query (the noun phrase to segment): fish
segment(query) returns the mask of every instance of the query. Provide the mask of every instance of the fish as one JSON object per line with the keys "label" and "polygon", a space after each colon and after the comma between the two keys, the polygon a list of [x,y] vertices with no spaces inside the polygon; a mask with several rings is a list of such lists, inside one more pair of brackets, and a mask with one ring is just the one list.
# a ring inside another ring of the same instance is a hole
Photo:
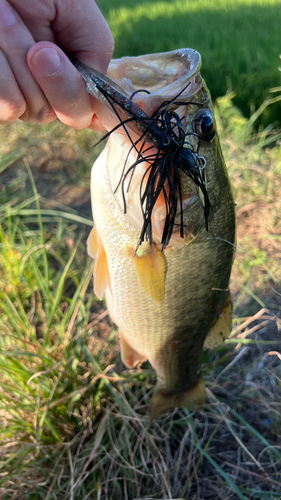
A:
{"label": "fish", "polygon": [[87,85],[87,90],[95,99],[96,114],[107,130],[108,143],[93,165],[91,175],[91,195],[94,226],[89,235],[87,245],[89,255],[95,259],[94,276],[94,292],[99,299],[105,298],[110,317],[118,327],[122,361],[129,368],[140,366],[148,359],[157,374],[156,388],[150,403],[150,420],[156,418],[171,408],[182,407],[193,410],[201,407],[206,399],[205,383],[201,375],[201,360],[203,350],[220,344],[230,335],[232,320],[232,305],[229,288],[230,275],[234,258],[236,229],[235,206],[228,174],[218,138],[210,94],[200,72],[202,56],[194,49],[179,49],[174,51],[112,60],[106,76],[78,61],[73,61]]}

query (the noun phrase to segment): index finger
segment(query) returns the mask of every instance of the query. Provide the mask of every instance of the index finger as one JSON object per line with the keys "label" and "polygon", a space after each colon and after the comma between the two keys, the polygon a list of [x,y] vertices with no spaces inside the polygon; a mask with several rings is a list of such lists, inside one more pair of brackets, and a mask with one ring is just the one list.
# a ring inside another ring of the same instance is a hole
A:
{"label": "index finger", "polygon": [[114,47],[114,42],[112,34],[106,21],[94,0],[47,0],[39,2],[32,0],[9,0],[28,28],[36,42],[43,41],[49,41],[57,44],[66,52],[73,53],[78,58],[85,61],[86,63],[104,73],[105,73],[113,53]]}

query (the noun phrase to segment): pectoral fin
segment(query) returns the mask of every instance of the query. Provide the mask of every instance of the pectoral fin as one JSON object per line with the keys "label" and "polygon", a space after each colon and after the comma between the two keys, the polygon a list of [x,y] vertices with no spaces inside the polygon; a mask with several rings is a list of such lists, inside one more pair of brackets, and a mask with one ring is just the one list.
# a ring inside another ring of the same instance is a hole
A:
{"label": "pectoral fin", "polygon": [[120,343],[121,349],[121,357],[124,364],[129,368],[131,368],[145,361],[146,361],[147,357],[138,353],[139,352],[135,351],[127,341],[122,331],[119,330]]}
{"label": "pectoral fin", "polygon": [[99,245],[95,261],[94,272],[94,292],[97,297],[102,300],[104,293],[105,289],[109,286],[110,282],[108,266],[107,259],[104,247],[100,239],[99,241]]}
{"label": "pectoral fin", "polygon": [[97,231],[96,226],[94,226],[91,231],[88,237],[87,242],[87,250],[88,254],[91,258],[95,259],[97,255],[99,247],[99,239]]}
{"label": "pectoral fin", "polygon": [[205,340],[204,347],[207,348],[213,348],[223,343],[225,339],[229,337],[232,327],[232,312],[233,308],[230,294],[228,294],[227,300],[216,322],[208,333],[208,334]]}
{"label": "pectoral fin", "polygon": [[87,242],[87,249],[89,256],[95,259],[94,274],[94,291],[96,296],[101,300],[104,294],[105,289],[110,283],[109,277],[109,273],[106,254],[101,239],[100,239],[95,225],[91,231],[88,237]]}
{"label": "pectoral fin", "polygon": [[162,302],[165,294],[165,282],[167,267],[166,257],[162,251],[157,249],[155,244],[149,245],[148,243],[141,246],[136,255],[132,248],[127,249],[128,255],[132,258],[136,271],[139,282],[144,293],[151,299],[158,302]]}

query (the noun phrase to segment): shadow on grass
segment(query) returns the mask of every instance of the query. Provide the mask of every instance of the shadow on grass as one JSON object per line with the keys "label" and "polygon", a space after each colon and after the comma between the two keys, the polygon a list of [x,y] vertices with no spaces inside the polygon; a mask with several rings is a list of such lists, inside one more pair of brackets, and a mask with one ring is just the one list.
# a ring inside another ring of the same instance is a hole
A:
{"label": "shadow on grass", "polygon": [[[279,55],[281,51],[280,34],[281,5],[270,6],[227,4],[220,9],[216,6],[205,4],[200,8],[200,1],[197,8],[194,2],[158,2],[135,2],[124,0],[117,9],[111,7],[111,1],[105,0],[101,6],[114,35],[116,48],[114,58],[126,55],[136,55],[173,50],[182,47],[191,47],[202,53],[202,73],[214,98],[225,94],[229,86],[237,93],[236,102],[246,115],[263,102],[270,87],[281,85],[281,75],[278,71]],[[268,108],[262,117],[262,123],[267,124],[279,118],[281,111],[280,103]]]}

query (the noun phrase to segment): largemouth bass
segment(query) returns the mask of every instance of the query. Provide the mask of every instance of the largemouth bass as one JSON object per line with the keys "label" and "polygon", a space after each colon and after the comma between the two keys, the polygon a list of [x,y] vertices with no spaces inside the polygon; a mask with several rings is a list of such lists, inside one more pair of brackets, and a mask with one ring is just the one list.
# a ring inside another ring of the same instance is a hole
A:
{"label": "largemouth bass", "polygon": [[223,341],[231,331],[232,307],[229,292],[229,282],[234,253],[235,231],[234,203],[229,180],[216,132],[210,94],[200,74],[201,56],[195,51],[188,48],[171,52],[135,57],[127,57],[112,61],[106,77],[78,62],[74,63],[87,83],[88,91],[99,100],[96,107],[98,117],[108,130],[114,129],[104,150],[94,164],[91,176],[91,198],[95,225],[88,238],[88,254],[95,258],[94,291],[100,299],[105,295],[110,316],[119,328],[122,360],[127,367],[133,367],[148,359],[157,373],[157,387],[151,403],[151,419],[178,405],[194,410],[205,402],[205,386],[199,371],[203,346],[211,347]]}

